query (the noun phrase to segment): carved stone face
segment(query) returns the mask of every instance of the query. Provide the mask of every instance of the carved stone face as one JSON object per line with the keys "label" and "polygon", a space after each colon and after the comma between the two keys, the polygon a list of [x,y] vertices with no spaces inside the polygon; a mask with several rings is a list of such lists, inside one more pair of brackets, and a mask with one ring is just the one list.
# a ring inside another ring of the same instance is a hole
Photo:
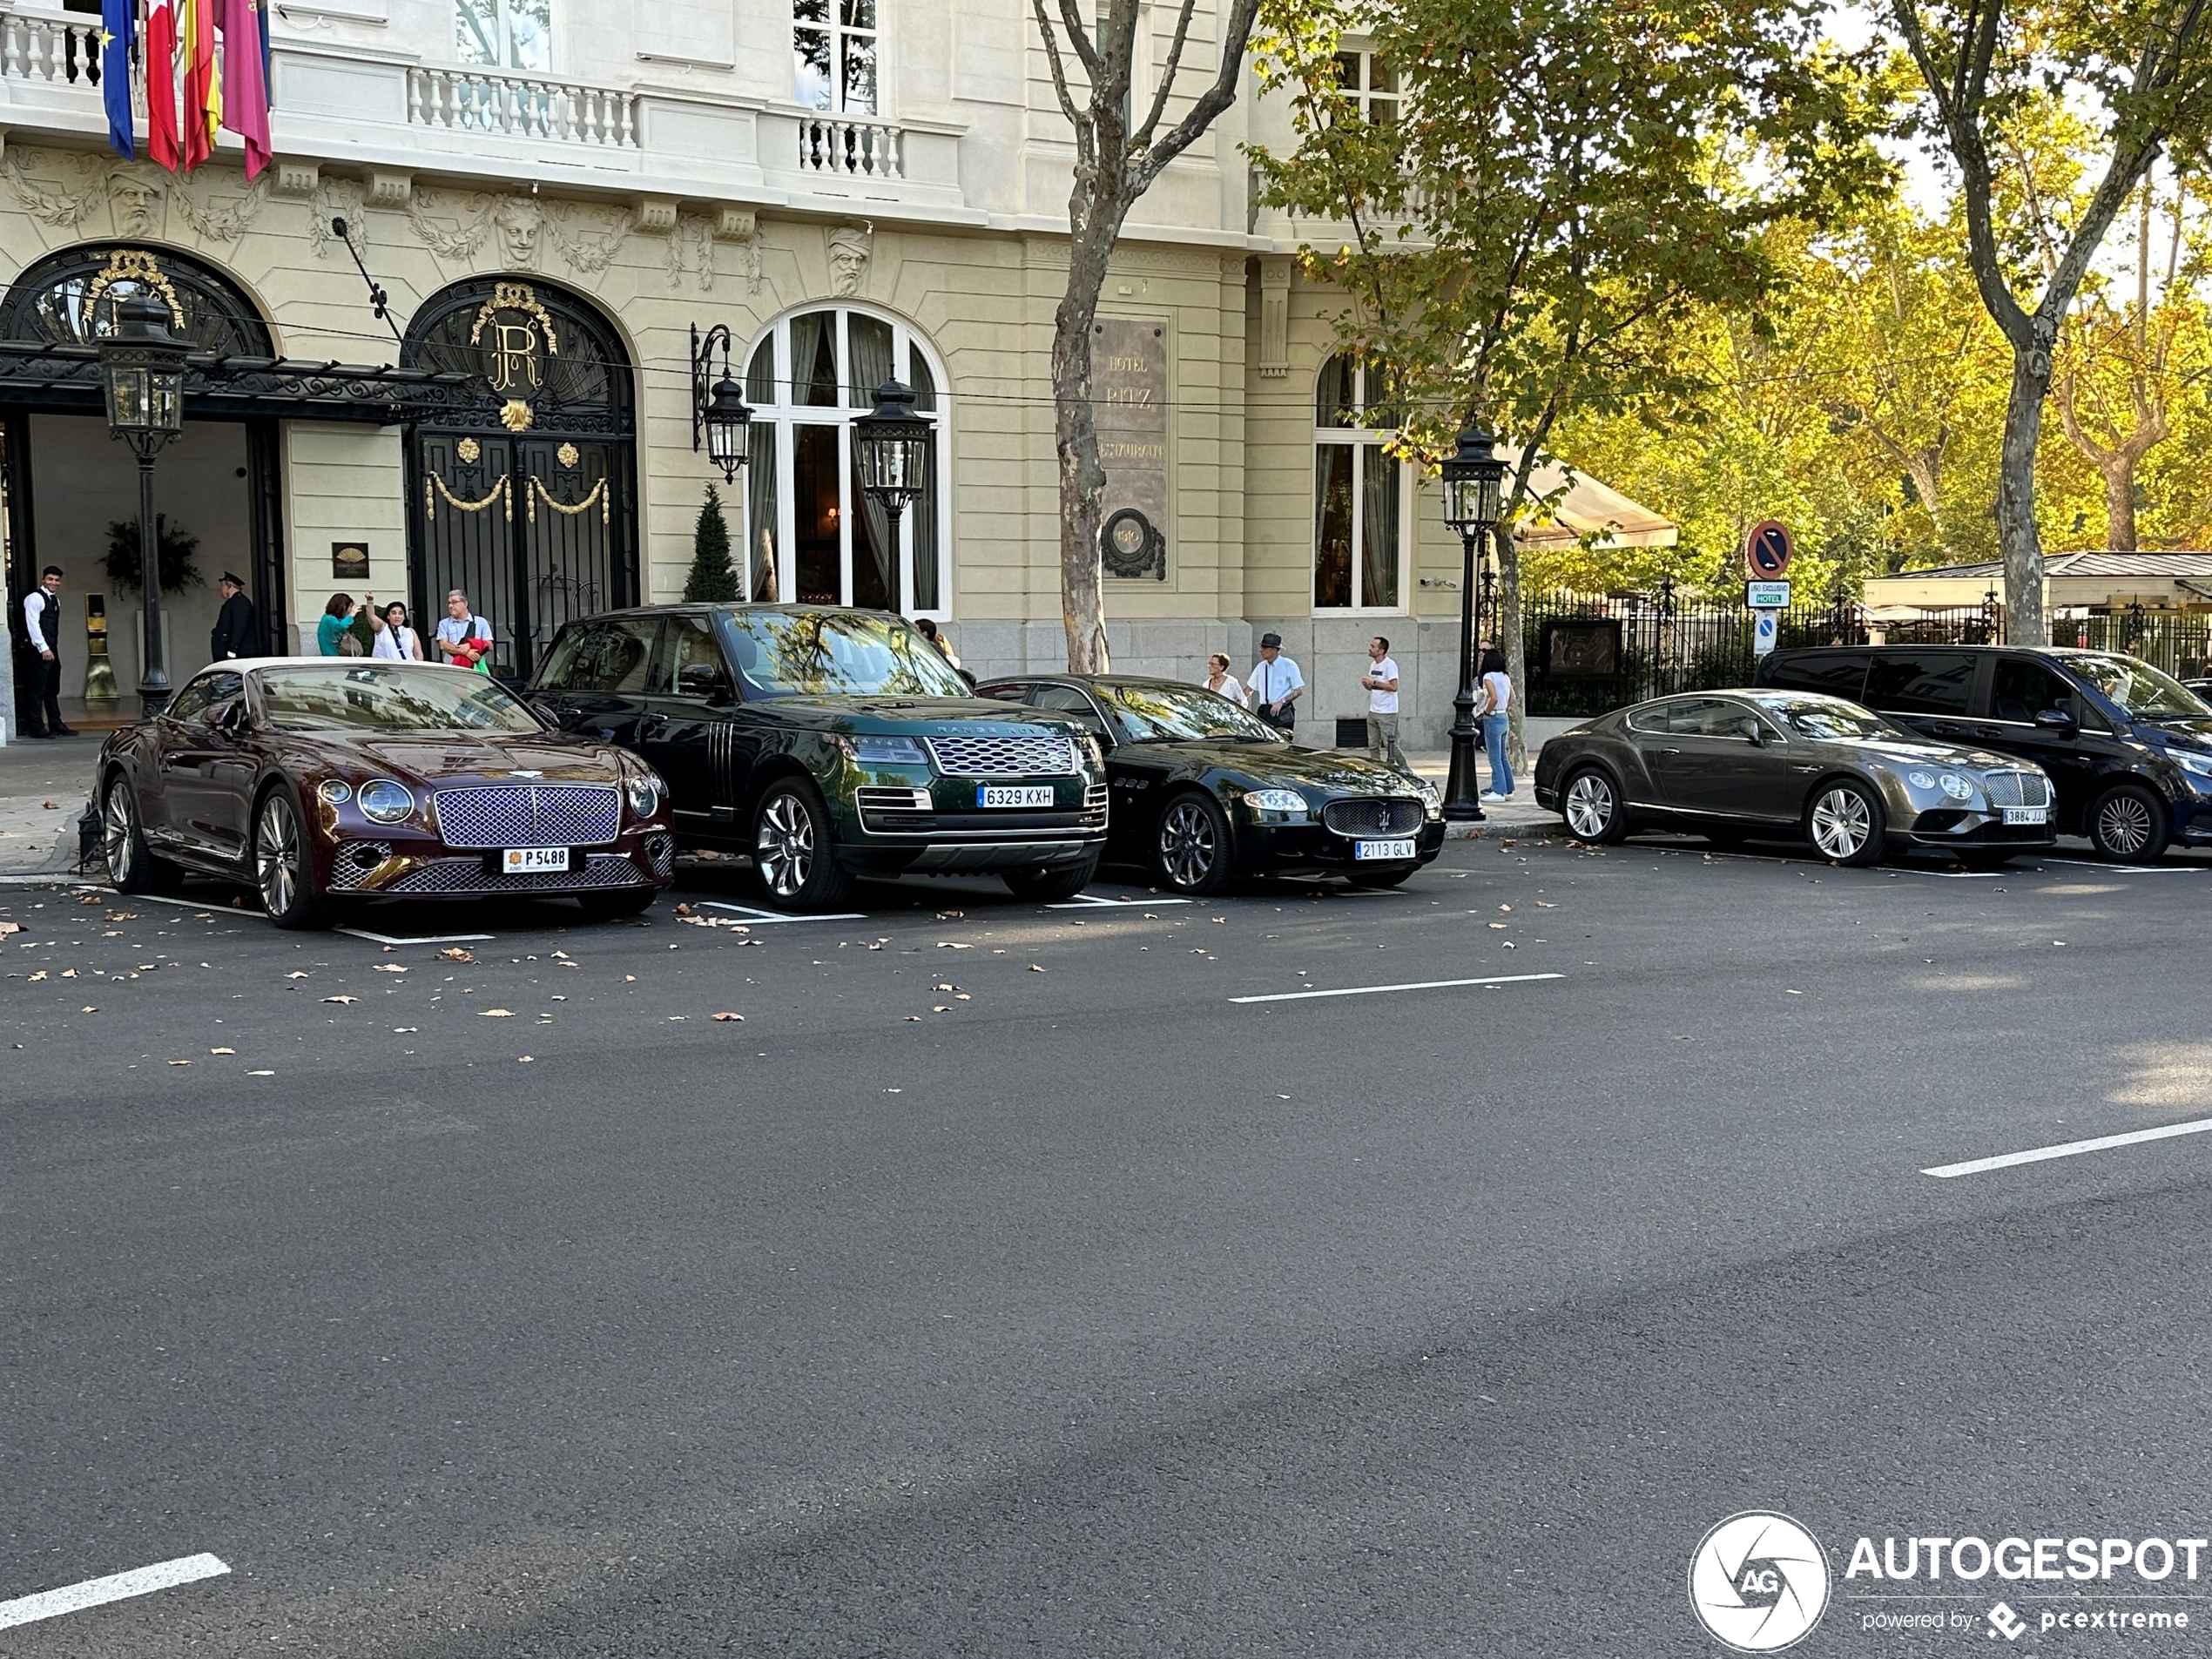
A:
{"label": "carved stone face", "polygon": [[541,226],[541,211],[536,202],[527,198],[504,198],[495,209],[494,219],[502,239],[507,262],[511,266],[528,266],[532,260]]}
{"label": "carved stone face", "polygon": [[830,233],[827,248],[833,294],[841,298],[857,295],[865,279],[871,257],[871,237],[867,232],[850,227],[843,227]]}
{"label": "carved stone face", "polygon": [[140,235],[151,232],[161,197],[160,186],[152,181],[119,172],[111,176],[110,194],[117,232],[125,235]]}

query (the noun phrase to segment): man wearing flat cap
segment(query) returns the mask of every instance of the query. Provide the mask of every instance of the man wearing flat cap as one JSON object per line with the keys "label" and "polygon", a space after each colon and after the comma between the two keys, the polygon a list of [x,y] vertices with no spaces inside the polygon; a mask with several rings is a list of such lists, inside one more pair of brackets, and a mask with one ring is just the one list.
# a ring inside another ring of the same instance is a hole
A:
{"label": "man wearing flat cap", "polygon": [[226,570],[218,579],[223,602],[211,635],[212,660],[265,655],[259,634],[255,608],[245,591],[244,579]]}

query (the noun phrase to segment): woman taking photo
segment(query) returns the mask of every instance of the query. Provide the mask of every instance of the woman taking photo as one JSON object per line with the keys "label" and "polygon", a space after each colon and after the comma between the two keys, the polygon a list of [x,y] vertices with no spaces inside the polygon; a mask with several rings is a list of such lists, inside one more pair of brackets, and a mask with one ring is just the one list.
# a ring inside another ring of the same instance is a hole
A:
{"label": "woman taking photo", "polygon": [[391,602],[381,613],[376,611],[372,595],[367,599],[375,635],[372,655],[381,658],[420,661],[424,660],[419,635],[408,624],[407,607],[401,602]]}

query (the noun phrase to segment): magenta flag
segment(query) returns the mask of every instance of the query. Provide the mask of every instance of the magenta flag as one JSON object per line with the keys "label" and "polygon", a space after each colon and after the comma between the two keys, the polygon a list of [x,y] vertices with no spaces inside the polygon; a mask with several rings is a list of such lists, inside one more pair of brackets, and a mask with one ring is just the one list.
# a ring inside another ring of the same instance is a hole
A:
{"label": "magenta flag", "polygon": [[262,0],[212,0],[212,12],[214,26],[223,36],[221,125],[239,135],[246,150],[246,174],[249,181],[258,176],[271,160],[270,93],[266,84]]}

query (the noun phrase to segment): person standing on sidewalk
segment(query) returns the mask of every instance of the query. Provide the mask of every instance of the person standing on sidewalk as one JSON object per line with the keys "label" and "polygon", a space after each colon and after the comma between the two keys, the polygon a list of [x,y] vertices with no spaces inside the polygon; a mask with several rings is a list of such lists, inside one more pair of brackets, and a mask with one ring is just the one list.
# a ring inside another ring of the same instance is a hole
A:
{"label": "person standing on sidewalk", "polygon": [[75,735],[63,722],[57,701],[62,670],[58,657],[61,622],[58,594],[64,574],[59,566],[46,566],[38,583],[24,599],[24,647],[29,654],[28,696],[18,723],[22,737],[44,738]]}
{"label": "person standing on sidewalk", "polygon": [[1368,648],[1372,668],[1360,682],[1370,694],[1366,718],[1368,759],[1379,764],[1387,764],[1399,772],[1411,776],[1411,769],[1399,743],[1399,669],[1389,654],[1389,642],[1386,636],[1372,637]]}
{"label": "person standing on sidewalk", "polygon": [[459,668],[476,670],[489,655],[494,643],[491,631],[486,620],[472,613],[467,596],[456,589],[447,595],[447,617],[436,624],[434,644],[440,661]]}
{"label": "person standing on sidewalk", "polygon": [[1230,671],[1230,658],[1224,653],[1213,653],[1209,658],[1207,677],[1204,683],[1218,695],[1241,705],[1245,701],[1245,691]]}
{"label": "person standing on sidewalk", "polygon": [[1270,631],[1261,637],[1259,658],[1246,678],[1245,687],[1252,712],[1265,723],[1288,733],[1295,730],[1297,700],[1305,684],[1296,661],[1282,655],[1280,634]]}
{"label": "person standing on sidewalk", "polygon": [[1514,784],[1507,752],[1510,725],[1508,712],[1514,691],[1503,654],[1494,645],[1486,643],[1480,664],[1480,683],[1483,699],[1481,725],[1489,762],[1492,787],[1481,795],[1482,801],[1502,801],[1511,798]]}
{"label": "person standing on sidewalk", "polygon": [[211,661],[265,655],[266,651],[259,633],[255,606],[245,592],[245,581],[233,572],[225,570],[218,579],[223,602],[210,637]]}

